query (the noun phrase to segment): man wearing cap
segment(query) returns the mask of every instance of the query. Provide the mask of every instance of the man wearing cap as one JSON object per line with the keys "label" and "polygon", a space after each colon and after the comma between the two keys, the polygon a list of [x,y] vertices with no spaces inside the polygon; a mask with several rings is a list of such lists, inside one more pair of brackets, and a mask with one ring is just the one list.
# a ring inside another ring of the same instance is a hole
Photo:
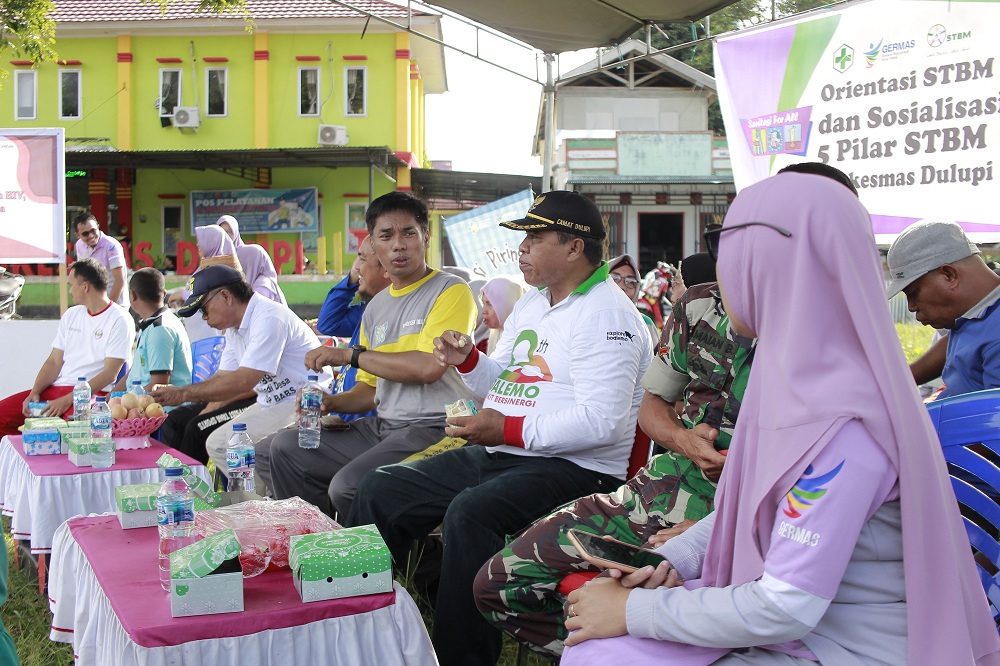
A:
{"label": "man wearing cap", "polygon": [[1000,278],[984,262],[977,247],[967,237],[959,225],[953,222],[925,220],[906,228],[890,247],[887,258],[890,281],[887,290],[890,298],[901,291],[906,295],[909,309],[921,324],[950,330],[943,367],[939,359],[935,364],[933,352],[925,359],[918,359],[912,366],[917,383],[923,383],[941,375],[946,386],[942,398],[1000,386]]}
{"label": "man wearing cap", "polygon": [[[296,393],[307,381],[305,353],[321,345],[312,330],[287,307],[254,293],[240,271],[217,263],[204,268],[190,278],[190,296],[177,313],[186,318],[199,312],[211,327],[225,331],[226,344],[218,371],[207,380],[186,386],[157,385],[152,392],[154,399],[166,406],[179,405],[185,401],[203,402],[220,401],[253,389],[257,395],[256,402],[229,423],[246,423],[248,433],[257,446],[256,474],[262,483],[256,490],[262,494],[262,486],[271,487],[268,451],[260,446],[261,440],[295,422]],[[220,472],[226,473],[226,446],[231,433],[230,428],[216,428],[206,439],[206,451]],[[320,383],[330,380],[330,373],[320,372]]]}
{"label": "man wearing cap", "polygon": [[591,493],[608,492],[623,481],[636,432],[638,410],[643,390],[639,382],[652,357],[652,342],[635,306],[610,278],[607,262],[602,261],[606,235],[601,215],[594,203],[575,192],[557,191],[538,196],[524,219],[501,224],[527,233],[519,248],[519,264],[527,283],[535,287],[517,302],[493,355],[480,355],[468,334],[446,330],[435,342],[435,356],[442,365],[456,367],[467,385],[485,400],[478,415],[448,418],[447,434],[468,439],[466,446],[422,460],[382,467],[368,474],[360,486],[347,521],[349,525],[376,524],[390,548],[396,568],[404,568],[411,543],[443,525],[443,563],[434,616],[434,646],[442,666],[494,664],[500,654],[501,636],[477,611],[472,594],[472,583],[482,563],[503,547],[504,540],[563,503]]}

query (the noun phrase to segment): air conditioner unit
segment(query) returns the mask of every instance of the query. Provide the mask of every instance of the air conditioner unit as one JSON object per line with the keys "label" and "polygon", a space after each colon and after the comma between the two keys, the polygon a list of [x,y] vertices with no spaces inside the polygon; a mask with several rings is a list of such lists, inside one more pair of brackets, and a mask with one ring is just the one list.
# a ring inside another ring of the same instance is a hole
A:
{"label": "air conditioner unit", "polygon": [[347,128],[343,126],[324,125],[320,125],[318,133],[318,142],[320,145],[333,146],[345,146],[348,142]]}
{"label": "air conditioner unit", "polygon": [[174,126],[180,128],[198,128],[200,125],[200,113],[198,107],[179,107],[174,110],[173,122]]}

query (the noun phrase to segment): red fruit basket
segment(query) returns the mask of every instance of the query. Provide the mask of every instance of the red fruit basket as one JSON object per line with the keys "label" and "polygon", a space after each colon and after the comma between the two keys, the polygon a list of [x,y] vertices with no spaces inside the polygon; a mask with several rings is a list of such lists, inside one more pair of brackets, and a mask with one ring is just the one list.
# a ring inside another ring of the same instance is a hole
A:
{"label": "red fruit basket", "polygon": [[112,436],[117,449],[138,449],[150,446],[149,435],[158,430],[167,417],[165,415],[154,417],[143,417],[131,419],[113,419],[112,424]]}

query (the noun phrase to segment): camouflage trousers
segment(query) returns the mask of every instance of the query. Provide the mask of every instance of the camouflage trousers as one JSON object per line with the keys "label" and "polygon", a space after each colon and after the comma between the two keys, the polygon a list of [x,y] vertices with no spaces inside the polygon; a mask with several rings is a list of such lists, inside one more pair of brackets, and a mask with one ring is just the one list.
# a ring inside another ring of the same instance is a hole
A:
{"label": "camouflage trousers", "polygon": [[612,493],[591,495],[566,505],[534,523],[485,564],[478,574],[474,586],[475,603],[489,622],[540,652],[560,655],[567,632],[563,623],[565,598],[557,589],[562,579],[573,572],[600,571],[581,558],[566,536],[566,529],[574,528],[637,545],[644,545],[652,534],[686,520],[698,520],[712,511],[715,487],[692,462],[676,454],[666,453],[655,457],[632,479]]}

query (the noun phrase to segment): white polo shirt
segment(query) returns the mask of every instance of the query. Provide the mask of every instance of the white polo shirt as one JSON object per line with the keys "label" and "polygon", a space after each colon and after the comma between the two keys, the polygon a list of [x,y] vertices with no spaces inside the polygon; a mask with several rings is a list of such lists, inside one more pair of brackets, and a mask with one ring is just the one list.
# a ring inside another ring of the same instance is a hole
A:
{"label": "white polo shirt", "polygon": [[[127,309],[112,302],[101,313],[91,314],[84,305],[77,305],[68,309],[60,321],[52,347],[63,351],[63,365],[53,386],[74,386],[79,377],[93,378],[103,370],[106,358],[131,359],[135,324]],[[101,390],[109,391],[115,385],[113,381]]]}
{"label": "white polo shirt", "polygon": [[226,346],[220,364],[220,370],[234,371],[241,367],[266,372],[254,389],[257,394],[257,404],[266,408],[294,398],[299,389],[306,383],[308,374],[318,374],[320,383],[325,385],[331,377],[328,371],[314,373],[305,368],[304,359],[307,352],[320,346],[319,340],[310,328],[288,307],[254,294],[251,298],[239,327],[225,330]]}

